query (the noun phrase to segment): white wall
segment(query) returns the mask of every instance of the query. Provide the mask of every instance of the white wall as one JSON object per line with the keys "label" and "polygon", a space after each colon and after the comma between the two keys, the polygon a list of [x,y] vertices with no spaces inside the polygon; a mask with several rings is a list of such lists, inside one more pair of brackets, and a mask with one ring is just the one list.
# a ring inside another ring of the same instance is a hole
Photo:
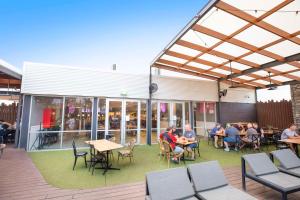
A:
{"label": "white wall", "polygon": [[147,75],[131,75],[112,72],[103,72],[98,70],[85,68],[78,68],[66,66],[51,65],[47,64],[32,63],[24,62],[21,93],[31,94],[60,95],[92,96],[122,97],[121,93],[125,92],[128,98],[148,98],[148,88],[149,80]]}
{"label": "white wall", "polygon": [[[87,96],[117,97],[115,98],[123,97],[121,93],[125,92],[128,98],[148,98],[148,93],[149,75],[140,75],[126,74],[115,72],[105,72],[94,69],[86,68],[79,68],[64,66],[36,63],[24,62],[21,92],[26,94],[53,95]],[[153,99],[178,100],[209,101],[217,102],[218,100],[217,82],[213,81],[207,81],[181,78],[157,76],[153,76],[153,82],[158,84],[158,91],[153,94]],[[240,88],[233,89],[229,89],[227,84],[221,84],[221,89],[227,88],[228,92],[226,97],[222,97],[223,102],[255,103],[255,91],[253,90]]]}
{"label": "white wall", "polygon": [[204,81],[189,79],[178,78],[164,77],[157,77],[153,76],[153,82],[158,84],[158,90],[157,92],[153,94],[153,98],[156,99],[162,99],[183,100],[206,101],[218,101],[217,90],[217,83],[212,81]]}
{"label": "white wall", "polygon": [[255,103],[255,91],[254,89],[240,88],[232,88],[234,89],[229,88],[229,85],[221,83],[220,87],[220,91],[221,90],[227,89],[227,94],[225,97],[221,97],[221,101],[224,102],[231,102],[248,103]]}

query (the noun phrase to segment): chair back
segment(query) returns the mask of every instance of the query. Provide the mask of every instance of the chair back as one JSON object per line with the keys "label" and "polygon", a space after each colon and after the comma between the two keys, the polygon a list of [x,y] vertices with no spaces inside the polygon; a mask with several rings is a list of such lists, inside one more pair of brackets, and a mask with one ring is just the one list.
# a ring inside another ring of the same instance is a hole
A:
{"label": "chair back", "polygon": [[116,141],[116,137],[114,135],[112,138],[111,136],[108,140],[112,142],[115,142]]}
{"label": "chair back", "polygon": [[259,134],[253,134],[251,139],[252,139],[253,144],[254,143],[258,143],[259,141]]}
{"label": "chair back", "polygon": [[163,142],[164,152],[168,154],[169,153],[173,150],[172,149],[168,141],[164,140],[163,139],[162,144]]}
{"label": "chair back", "polygon": [[77,151],[75,141],[73,138],[72,144],[74,156],[78,155],[77,154]]}
{"label": "chair back", "polygon": [[158,142],[160,151],[163,151],[164,150],[163,141],[162,139],[158,139]]}
{"label": "chair back", "polygon": [[91,144],[89,145],[90,149],[90,154],[93,159],[95,156],[95,150],[94,145]]}
{"label": "chair back", "polygon": [[128,146],[129,150],[130,150],[130,154],[132,154],[134,149],[136,140],[135,139],[131,139]]}
{"label": "chair back", "polygon": [[200,135],[196,135],[196,138],[195,139],[198,145],[199,148],[200,140]]}

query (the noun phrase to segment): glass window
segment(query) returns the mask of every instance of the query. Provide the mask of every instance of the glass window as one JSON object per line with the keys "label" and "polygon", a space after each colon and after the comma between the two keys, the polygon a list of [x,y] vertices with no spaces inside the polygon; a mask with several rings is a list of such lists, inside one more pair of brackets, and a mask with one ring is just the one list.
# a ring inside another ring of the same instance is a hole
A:
{"label": "glass window", "polygon": [[190,117],[189,104],[190,106],[189,102],[185,102],[184,105],[185,103],[185,124],[190,124]]}
{"label": "glass window", "polygon": [[182,106],[184,104],[180,103],[173,103],[173,114],[172,118],[173,124],[171,125],[175,125],[177,128],[182,129],[182,119],[183,115]]}
{"label": "glass window", "polygon": [[204,135],[205,131],[204,122],[204,102],[193,102],[194,121],[194,126],[196,133],[200,135]]}
{"label": "glass window", "polygon": [[91,130],[92,110],[92,103],[93,99],[92,98],[72,97],[66,97],[65,100],[65,116],[64,120],[65,120],[64,126],[64,130]]}
{"label": "glass window", "polygon": [[164,130],[169,127],[169,103],[160,103],[160,129],[163,130]]}
{"label": "glass window", "polygon": [[129,143],[132,139],[136,139],[134,140],[137,141],[137,125],[138,120],[137,118],[138,106],[138,102],[134,102],[126,101],[126,114],[125,118],[126,124],[125,143]]}
{"label": "glass window", "polygon": [[97,135],[97,139],[104,139],[105,137],[105,123],[106,107],[106,99],[104,98],[99,98],[98,103],[97,114],[98,112],[98,126]]}
{"label": "glass window", "polygon": [[77,146],[86,146],[85,141],[90,140],[91,138],[91,132],[92,112],[93,98],[77,97],[66,97],[65,100],[65,106],[64,125],[63,146],[66,147],[72,147],[72,140],[74,139],[76,143]]}
{"label": "glass window", "polygon": [[151,139],[151,143],[157,143],[158,136],[157,135],[157,102],[152,102],[152,124]]}
{"label": "glass window", "polygon": [[141,102],[140,107],[141,107],[140,114],[140,144],[146,144],[147,142],[147,137],[146,132],[147,126],[146,122],[147,116],[147,106],[146,102]]}
{"label": "glass window", "polygon": [[216,112],[215,107],[215,103],[210,103],[206,102],[205,105],[206,121],[207,122],[215,122],[216,120],[216,115],[215,110]]}
{"label": "glass window", "polygon": [[54,97],[34,96],[32,100],[31,114],[29,132],[30,132],[29,141],[29,150],[44,149],[53,149],[60,148],[60,132],[62,123],[62,119],[63,97]]}
{"label": "glass window", "polygon": [[108,127],[109,125],[108,130],[109,130],[108,134],[108,138],[112,138],[116,143],[120,143],[121,141],[121,131],[122,113],[122,101],[116,101],[110,100],[109,102],[109,106]]}

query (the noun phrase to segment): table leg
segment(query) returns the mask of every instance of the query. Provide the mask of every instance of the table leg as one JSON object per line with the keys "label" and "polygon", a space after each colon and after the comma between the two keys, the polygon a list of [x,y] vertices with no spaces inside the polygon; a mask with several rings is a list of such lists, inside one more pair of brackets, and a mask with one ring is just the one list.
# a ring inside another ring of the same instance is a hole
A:
{"label": "table leg", "polygon": [[116,168],[110,167],[113,165],[109,163],[109,151],[106,151],[106,166],[103,168],[100,169],[104,169],[103,175],[105,175],[105,173],[109,170],[120,170],[120,168]]}

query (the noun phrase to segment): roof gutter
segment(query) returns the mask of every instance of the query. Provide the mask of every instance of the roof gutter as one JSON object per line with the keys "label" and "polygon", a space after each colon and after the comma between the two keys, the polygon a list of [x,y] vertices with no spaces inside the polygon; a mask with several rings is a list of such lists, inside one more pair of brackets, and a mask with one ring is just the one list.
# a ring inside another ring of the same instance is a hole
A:
{"label": "roof gutter", "polygon": [[5,60],[0,59],[0,71],[16,79],[20,80],[22,79],[22,75],[20,71],[15,67],[4,61]]}
{"label": "roof gutter", "polygon": [[210,0],[197,14],[186,26],[182,29],[181,30],[168,44],[152,61],[150,65],[152,67],[154,67],[154,64],[165,52],[167,50],[180,38],[187,32],[191,29],[190,28],[196,24],[202,16],[203,16],[213,7],[221,0]]}

